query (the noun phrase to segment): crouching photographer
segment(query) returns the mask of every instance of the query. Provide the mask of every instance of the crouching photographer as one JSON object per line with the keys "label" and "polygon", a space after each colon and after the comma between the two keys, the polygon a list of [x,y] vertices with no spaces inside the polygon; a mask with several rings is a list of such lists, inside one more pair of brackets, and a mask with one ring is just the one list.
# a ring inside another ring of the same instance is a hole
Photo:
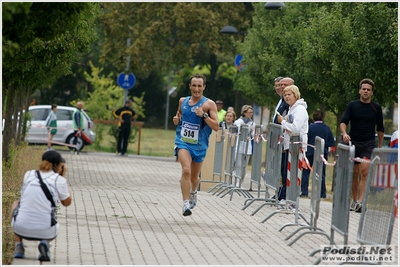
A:
{"label": "crouching photographer", "polygon": [[49,242],[57,237],[59,228],[56,216],[58,198],[63,206],[69,206],[73,200],[65,178],[66,170],[66,162],[57,151],[47,151],[42,156],[42,161],[38,170],[27,171],[24,177],[20,199],[14,202],[11,208],[12,223],[15,239],[15,243],[14,258],[24,258],[25,252],[22,239],[40,241],[38,246],[39,254],[38,260],[43,261],[50,261]]}

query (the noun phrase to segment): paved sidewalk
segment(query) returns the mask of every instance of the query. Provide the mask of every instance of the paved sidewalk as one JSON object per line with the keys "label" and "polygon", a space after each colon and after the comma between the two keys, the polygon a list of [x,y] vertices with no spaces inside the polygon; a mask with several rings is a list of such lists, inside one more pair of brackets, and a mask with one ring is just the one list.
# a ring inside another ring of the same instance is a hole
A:
{"label": "paved sidewalk", "polygon": [[[69,208],[61,207],[58,216],[60,230],[57,239],[51,243],[51,262],[43,262],[44,265],[312,265],[320,255],[308,256],[312,251],[330,243],[324,235],[307,234],[289,247],[284,239],[299,226],[290,226],[278,231],[282,225],[294,222],[294,216],[290,214],[276,214],[264,223],[259,222],[277,208],[266,206],[253,216],[249,215],[262,203],[258,201],[242,212],[245,197],[234,195],[231,202],[228,196],[221,198],[204,191],[198,193],[198,203],[191,216],[182,217],[182,204],[179,181],[181,170],[180,164],[173,158],[160,158],[140,156],[118,157],[114,154],[85,152],[80,155],[72,155],[66,152],[61,152],[67,161],[68,172],[67,177],[73,196],[73,202]],[[14,259],[13,265],[39,265],[37,242],[24,241],[26,259]],[[318,226],[330,234],[332,203],[322,200]],[[351,212],[350,223],[349,243],[356,245],[356,237],[360,213]],[[310,199],[300,198],[300,210],[309,221],[310,216],[309,207]],[[396,247],[396,259],[393,265],[398,265],[398,221],[396,218],[392,242]],[[344,239],[336,233],[335,240],[340,242]]]}

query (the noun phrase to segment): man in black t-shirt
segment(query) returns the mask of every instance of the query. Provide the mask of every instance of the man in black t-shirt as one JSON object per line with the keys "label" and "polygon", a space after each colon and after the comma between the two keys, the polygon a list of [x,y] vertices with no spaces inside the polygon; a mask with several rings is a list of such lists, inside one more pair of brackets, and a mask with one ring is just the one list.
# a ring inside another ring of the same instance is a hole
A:
{"label": "man in black t-shirt", "polygon": [[[378,147],[382,148],[384,134],[383,115],[381,105],[371,101],[375,84],[371,79],[365,78],[359,84],[360,100],[351,101],[347,106],[340,123],[340,129],[344,143],[348,144],[350,140],[355,147],[355,158],[370,159],[373,149],[377,147],[375,140],[375,132],[378,131]],[[350,206],[350,210],[354,210],[357,212],[362,212],[362,203],[366,186],[369,164],[362,162],[354,162],[353,180],[351,189],[353,200]],[[347,124],[351,121],[350,133],[346,132]]]}
{"label": "man in black t-shirt", "polygon": [[128,99],[125,103],[125,106],[113,112],[114,117],[118,120],[119,132],[117,144],[117,155],[121,155],[122,156],[126,155],[128,143],[129,138],[131,129],[131,122],[134,117],[136,113],[132,108],[131,110],[132,101]]}

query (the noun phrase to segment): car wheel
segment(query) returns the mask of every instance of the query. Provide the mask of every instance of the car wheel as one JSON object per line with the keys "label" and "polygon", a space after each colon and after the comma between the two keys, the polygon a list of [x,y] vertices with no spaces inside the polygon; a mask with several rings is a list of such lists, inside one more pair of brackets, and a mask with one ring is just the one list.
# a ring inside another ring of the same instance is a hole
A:
{"label": "car wheel", "polygon": [[[67,144],[69,144],[73,145],[74,143],[74,139],[77,138],[76,147],[77,149],[78,150],[82,151],[85,145],[85,141],[80,137],[79,136],[77,137],[73,134],[69,135],[66,141]],[[75,149],[73,148],[75,147],[69,146],[67,147],[71,150]]]}

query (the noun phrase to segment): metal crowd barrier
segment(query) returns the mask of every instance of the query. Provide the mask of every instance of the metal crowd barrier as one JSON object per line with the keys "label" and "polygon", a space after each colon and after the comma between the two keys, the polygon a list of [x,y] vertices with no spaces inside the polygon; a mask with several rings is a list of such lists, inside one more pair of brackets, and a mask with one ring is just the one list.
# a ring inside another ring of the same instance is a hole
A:
{"label": "metal crowd barrier", "polygon": [[[390,246],[395,218],[396,210],[395,201],[398,185],[398,162],[393,160],[397,155],[399,149],[387,148],[375,148],[372,152],[368,175],[366,191],[364,195],[363,204],[357,235],[357,241],[362,245],[369,245],[386,249]],[[378,257],[378,261],[373,262],[359,261],[349,261],[343,263],[362,264],[381,264],[383,260]]]}
{"label": "metal crowd barrier", "polygon": [[261,125],[256,125],[255,127],[254,142],[252,158],[252,165],[250,181],[250,187],[249,191],[251,191],[250,189],[252,188],[252,184],[256,184],[257,186],[257,197],[260,197],[261,189],[261,172],[262,150],[262,142],[263,142],[262,138],[263,126]]}
{"label": "metal crowd barrier", "polygon": [[[352,181],[354,162],[352,159],[354,158],[355,148],[350,141],[349,145],[342,144],[338,144],[337,151],[337,155],[338,155],[335,167],[335,175],[333,183],[333,192],[334,190],[333,198],[332,217],[329,242],[331,246],[338,246],[335,242],[335,232],[343,236],[343,245],[348,245],[349,210],[350,200]],[[330,254],[328,253],[320,256],[314,264],[319,264],[324,256]],[[313,256],[322,249],[318,249],[311,252],[310,256]]]}
{"label": "metal crowd barrier", "polygon": [[227,142],[226,146],[225,157],[224,172],[223,177],[224,175],[224,181],[216,184],[215,186],[211,187],[208,191],[209,193],[213,191],[214,189],[213,195],[217,194],[217,193],[221,194],[224,190],[229,188],[233,186],[232,183],[232,177],[234,168],[237,138],[237,132],[238,128],[236,125],[232,125],[229,129],[227,136],[227,138],[224,138],[224,142]]}
{"label": "metal crowd barrier", "polygon": [[214,183],[218,184],[222,182],[223,172],[223,164],[222,166],[223,160],[224,139],[224,135],[223,128],[219,127],[218,131],[216,133],[215,144],[214,161],[212,179],[210,180],[201,180],[201,183],[207,182],[210,183]]}
{"label": "metal crowd barrier", "polygon": [[[284,224],[279,230],[280,231],[287,226],[295,226],[299,225],[298,221],[298,217],[301,217],[304,221],[308,223],[303,214],[299,213],[299,207],[300,189],[301,182],[298,177],[301,177],[301,169],[299,169],[299,156],[301,147],[300,138],[300,134],[291,134],[290,137],[289,153],[289,157],[290,165],[288,162],[288,173],[286,183],[286,192],[285,209],[277,210],[273,212],[261,221],[263,223],[269,219],[269,218],[278,213],[285,213],[294,214],[295,218],[295,222],[293,223]],[[290,208],[290,206],[294,206],[294,209]]]}
{"label": "metal crowd barrier", "polygon": [[246,175],[248,158],[251,156],[247,154],[248,145],[250,133],[249,126],[243,123],[240,128],[240,132],[239,136],[237,140],[235,159],[235,166],[232,178],[235,178],[232,182],[232,186],[225,194],[221,195],[221,199],[228,194],[230,194],[230,200],[232,200],[234,191],[241,196],[251,198],[254,196],[248,192],[248,189],[241,188],[242,182]]}
{"label": "metal crowd barrier", "polygon": [[297,229],[284,240],[288,240],[298,233],[300,231],[304,229],[308,229],[309,231],[304,232],[298,236],[288,244],[290,246],[296,242],[299,239],[306,234],[320,234],[324,235],[329,239],[329,235],[322,229],[317,227],[317,220],[319,216],[321,184],[322,178],[323,169],[323,165],[325,164],[323,160],[324,154],[325,141],[323,138],[316,136],[315,141],[314,158],[311,192],[310,210],[311,216],[310,221],[310,225],[303,226]]}
{"label": "metal crowd barrier", "polygon": [[279,185],[281,177],[281,173],[280,169],[282,157],[282,145],[281,138],[283,130],[279,124],[269,123],[267,134],[266,151],[266,157],[265,168],[263,177],[264,183],[266,189],[264,198],[259,198],[261,197],[246,200],[246,201],[242,210],[244,210],[256,201],[265,201],[250,215],[252,216],[257,213],[260,209],[266,205],[276,205],[274,206],[282,205],[277,198],[271,199],[268,190],[269,188],[275,192],[275,196],[278,196]]}

